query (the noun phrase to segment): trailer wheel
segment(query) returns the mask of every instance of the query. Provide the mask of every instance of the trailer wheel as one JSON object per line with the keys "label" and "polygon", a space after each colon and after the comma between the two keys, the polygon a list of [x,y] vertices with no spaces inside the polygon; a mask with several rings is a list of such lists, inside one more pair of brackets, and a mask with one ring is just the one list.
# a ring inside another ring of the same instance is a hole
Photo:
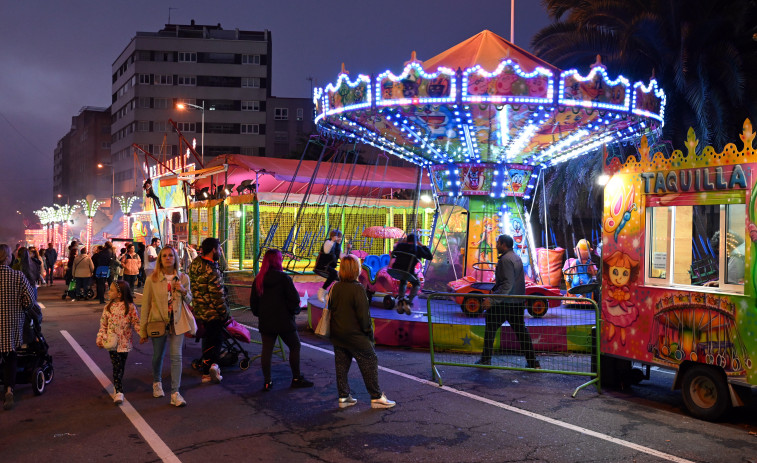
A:
{"label": "trailer wheel", "polygon": [[383,299],[383,305],[384,309],[389,310],[393,309],[395,305],[395,303],[394,298],[390,295],[385,295]]}
{"label": "trailer wheel", "polygon": [[682,385],[682,393],[685,406],[693,416],[709,421],[718,420],[730,407],[730,399],[725,377],[717,369],[703,365],[694,365],[684,373]]}

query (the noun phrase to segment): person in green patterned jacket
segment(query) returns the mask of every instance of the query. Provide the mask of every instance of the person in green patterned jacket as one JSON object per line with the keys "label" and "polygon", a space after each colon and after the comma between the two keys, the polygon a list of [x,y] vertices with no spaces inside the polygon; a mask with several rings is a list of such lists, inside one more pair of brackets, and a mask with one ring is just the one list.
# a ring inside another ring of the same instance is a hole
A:
{"label": "person in green patterned jacket", "polygon": [[220,242],[217,238],[206,238],[201,244],[201,255],[193,260],[189,268],[190,286],[192,290],[193,310],[195,318],[203,324],[205,332],[202,338],[202,384],[211,382],[220,383],[222,378],[218,361],[218,356],[223,339],[223,327],[228,318],[229,314],[223,283],[223,276],[219,268],[218,260],[221,253]]}

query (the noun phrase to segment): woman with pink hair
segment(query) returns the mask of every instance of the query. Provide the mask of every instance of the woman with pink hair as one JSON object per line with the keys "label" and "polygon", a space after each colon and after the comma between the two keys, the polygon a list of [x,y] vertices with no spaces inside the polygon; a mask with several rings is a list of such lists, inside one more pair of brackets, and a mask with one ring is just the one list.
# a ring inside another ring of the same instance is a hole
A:
{"label": "woman with pink hair", "polygon": [[271,377],[271,360],[276,338],[280,337],[289,349],[289,361],[293,378],[290,387],[295,388],[313,387],[313,383],[305,379],[300,370],[300,355],[301,345],[296,326],[295,317],[300,311],[300,299],[292,280],[283,270],[282,265],[283,258],[281,252],[276,249],[269,249],[264,256],[259,273],[253,281],[250,300],[250,306],[253,314],[259,318],[258,328],[262,339],[261,364],[264,378],[264,391],[271,391],[273,383]]}

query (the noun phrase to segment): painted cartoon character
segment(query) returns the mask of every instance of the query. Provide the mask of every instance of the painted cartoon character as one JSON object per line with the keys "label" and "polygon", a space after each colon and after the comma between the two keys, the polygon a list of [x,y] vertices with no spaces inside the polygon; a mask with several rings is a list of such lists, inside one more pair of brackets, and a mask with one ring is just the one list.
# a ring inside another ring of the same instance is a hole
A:
{"label": "painted cartoon character", "polygon": [[639,261],[620,251],[616,251],[604,260],[603,270],[605,283],[608,288],[608,299],[602,303],[602,317],[607,324],[604,330],[606,342],[611,342],[619,330],[620,341],[623,346],[626,342],[626,328],[633,324],[639,316],[638,309],[631,299],[632,292],[628,285],[637,281],[639,270]]}
{"label": "painted cartoon character", "polygon": [[611,199],[609,209],[605,209],[610,215],[603,221],[603,227],[605,232],[610,233],[614,232],[614,239],[617,243],[619,235],[622,230],[631,219],[633,211],[637,210],[637,205],[633,201],[635,194],[635,189],[633,185],[626,189],[623,185],[618,185],[610,195]]}
{"label": "painted cartoon character", "polygon": [[524,227],[521,218],[511,218],[511,233],[514,243],[513,250],[520,258],[523,263],[524,271],[527,275],[530,274],[530,263]]}
{"label": "painted cartoon character", "polygon": [[480,167],[470,167],[464,173],[464,180],[470,190],[478,190],[481,185],[481,179],[483,171]]}
{"label": "painted cartoon character", "polygon": [[483,219],[482,226],[482,230],[480,239],[476,244],[478,251],[477,257],[479,262],[490,262],[494,260],[493,252],[493,248],[490,242],[492,237],[492,233],[494,229],[494,223],[492,219],[487,217]]}
{"label": "painted cartoon character", "polygon": [[146,241],[147,229],[144,223],[140,221],[134,221],[132,225],[132,234],[134,242],[140,242],[145,243]]}

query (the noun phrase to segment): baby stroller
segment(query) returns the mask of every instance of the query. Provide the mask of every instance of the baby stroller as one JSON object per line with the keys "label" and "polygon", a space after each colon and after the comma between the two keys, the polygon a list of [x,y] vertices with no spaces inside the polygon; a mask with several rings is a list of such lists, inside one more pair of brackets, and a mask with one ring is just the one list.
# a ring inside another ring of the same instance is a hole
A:
{"label": "baby stroller", "polygon": [[[250,334],[248,329],[229,316],[223,328],[223,340],[220,349],[218,362],[220,367],[228,367],[238,363],[240,369],[245,370],[249,368],[251,360],[247,351],[242,347],[241,342],[247,343],[251,342]],[[198,327],[195,336],[195,342],[199,342],[204,333],[204,328],[201,322],[197,320]],[[198,371],[202,368],[202,359],[194,359],[191,366]],[[240,354],[243,358],[239,359]]]}
{"label": "baby stroller", "polygon": [[76,283],[75,279],[72,279],[67,288],[60,299],[64,300],[68,297],[72,299],[87,300],[95,298],[95,292],[92,287],[92,281],[90,281],[90,285],[86,288],[82,288],[77,293],[76,288]]}
{"label": "baby stroller", "polygon": [[[16,384],[31,384],[35,395],[41,395],[45,390],[47,385],[53,380],[54,372],[52,358],[48,352],[49,346],[41,331],[42,312],[36,302],[26,313],[26,318],[23,333],[23,344],[17,351],[17,365]],[[0,376],[0,385],[3,380]]]}

